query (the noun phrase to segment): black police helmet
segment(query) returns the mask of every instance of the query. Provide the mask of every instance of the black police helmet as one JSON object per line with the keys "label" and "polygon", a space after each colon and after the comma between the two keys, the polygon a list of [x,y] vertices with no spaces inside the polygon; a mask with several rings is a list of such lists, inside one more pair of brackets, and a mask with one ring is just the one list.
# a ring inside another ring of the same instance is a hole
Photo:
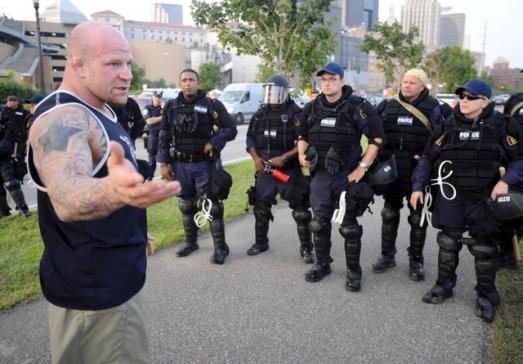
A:
{"label": "black police helmet", "polygon": [[519,191],[510,191],[506,194],[498,195],[495,201],[487,200],[487,204],[495,218],[501,221],[508,221],[515,220],[523,218],[523,193]]}
{"label": "black police helmet", "polygon": [[289,88],[289,84],[288,82],[283,76],[279,75],[273,75],[268,79],[266,83],[268,84],[271,83],[275,84],[277,86],[285,88]]}
{"label": "black police helmet", "polygon": [[372,169],[369,173],[368,181],[374,189],[377,194],[380,194],[384,192],[388,189],[390,185],[398,179],[399,175],[396,161],[394,156],[388,160],[381,163],[372,168]]}

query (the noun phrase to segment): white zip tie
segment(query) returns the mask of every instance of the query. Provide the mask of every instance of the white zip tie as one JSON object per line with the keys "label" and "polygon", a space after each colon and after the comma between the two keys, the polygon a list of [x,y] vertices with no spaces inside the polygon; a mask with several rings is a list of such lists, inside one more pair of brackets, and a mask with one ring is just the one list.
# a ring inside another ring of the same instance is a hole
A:
{"label": "white zip tie", "polygon": [[210,212],[211,212],[212,206],[213,205],[211,200],[209,199],[205,199],[204,201],[203,199],[202,207],[201,211],[199,211],[194,215],[193,219],[198,228],[200,228],[205,225],[205,224],[208,220],[209,222],[213,220],[213,218]]}
{"label": "white zip tie", "polygon": [[[448,160],[445,160],[439,165],[438,170],[438,177],[430,180],[434,182],[432,185],[438,185],[440,188],[441,194],[445,199],[449,200],[453,200],[456,196],[457,193],[455,188],[451,183],[445,182],[444,181],[450,177],[453,173],[452,169],[446,176],[442,177],[442,172],[444,165],[448,163],[452,165],[452,161]],[[448,197],[445,193],[444,189],[444,185],[448,186],[451,190],[452,192],[452,196]]]}
{"label": "white zip tie", "polygon": [[425,219],[426,219],[428,224],[432,227],[433,227],[432,222],[432,214],[429,210],[432,205],[433,201],[433,198],[431,193],[430,186],[426,186],[425,189],[425,193],[422,211],[421,216],[420,227],[423,227]]}
{"label": "white zip tie", "polygon": [[346,194],[346,191],[343,191],[340,196],[339,204],[339,208],[335,210],[332,216],[332,222],[336,223],[341,224],[345,215],[346,209],[346,202],[345,198]]}

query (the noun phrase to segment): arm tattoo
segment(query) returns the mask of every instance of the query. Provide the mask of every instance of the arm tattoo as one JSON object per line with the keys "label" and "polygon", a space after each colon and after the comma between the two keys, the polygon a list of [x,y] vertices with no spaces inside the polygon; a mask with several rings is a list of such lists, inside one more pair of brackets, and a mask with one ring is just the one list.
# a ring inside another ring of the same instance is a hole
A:
{"label": "arm tattoo", "polygon": [[93,145],[101,146],[105,152],[107,145],[107,140],[100,125],[88,111],[80,107],[74,106],[67,106],[50,113],[38,125],[31,140],[34,152],[35,163],[42,180],[48,188],[48,193],[57,214],[64,221],[88,220],[106,216],[123,205],[114,195],[107,184],[107,178],[92,178],[93,165],[97,162]]}

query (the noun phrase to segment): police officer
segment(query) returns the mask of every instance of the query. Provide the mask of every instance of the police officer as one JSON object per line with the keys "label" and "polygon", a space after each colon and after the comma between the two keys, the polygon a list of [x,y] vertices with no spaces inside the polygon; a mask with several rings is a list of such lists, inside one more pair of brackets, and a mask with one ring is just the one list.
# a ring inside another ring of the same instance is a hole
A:
{"label": "police officer", "polygon": [[[431,135],[432,130],[441,125],[442,117],[441,107],[438,101],[429,95],[429,91],[426,87],[428,77],[422,69],[411,69],[405,73],[402,80],[401,89],[397,99],[393,98],[384,100],[378,105],[377,110],[382,119],[386,138],[386,142],[378,157],[380,161],[386,161],[394,156],[398,169],[399,178],[387,187],[383,192],[385,203],[381,213],[382,219],[381,254],[373,265],[373,272],[382,273],[395,265],[396,240],[400,218],[400,211],[403,206],[403,198],[410,198],[411,190],[411,174],[422,154],[423,150]],[[408,220],[411,227],[410,234],[410,245],[408,249],[410,270],[409,275],[410,279],[417,281],[423,280],[425,276],[423,265],[423,249],[426,235],[427,221],[421,227],[421,206],[416,210],[409,207],[410,213]],[[447,116],[450,111],[450,107],[446,103],[448,110]]]}
{"label": "police officer", "polygon": [[149,180],[153,179],[156,168],[156,156],[158,152],[158,141],[161,124],[162,106],[162,99],[163,91],[154,91],[152,98],[152,104],[146,105],[143,111],[143,117],[146,124],[145,131],[147,131],[147,139],[146,148],[148,152],[149,172]]}
{"label": "police officer", "polygon": [[[247,150],[253,159],[256,170],[256,180],[254,192],[255,200],[254,206],[255,224],[255,242],[247,251],[247,255],[256,255],[267,250],[269,246],[268,235],[269,223],[273,218],[270,206],[277,203],[275,197],[279,193],[282,198],[289,202],[293,217],[297,224],[298,235],[300,242],[300,253],[305,263],[313,263],[312,242],[310,230],[308,225],[311,219],[308,198],[308,182],[302,172],[297,160],[298,152],[295,142],[297,138],[294,123],[301,112],[300,108],[289,96],[289,83],[282,75],[274,75],[268,79],[264,86],[264,103],[253,116],[250,121],[246,140]],[[273,168],[281,171],[290,178],[287,182],[279,180],[268,173]]]}
{"label": "police officer", "polygon": [[[126,104],[122,105],[109,104],[115,112],[119,122],[128,133],[134,146],[136,139],[140,136],[143,131],[145,124],[144,119],[141,112],[138,104],[132,97],[128,97]],[[153,106],[148,104],[145,109],[148,110],[148,106]]]}
{"label": "police officer", "polygon": [[179,206],[182,213],[186,240],[176,254],[180,257],[187,256],[199,248],[197,241],[198,227],[194,220],[194,216],[198,209],[198,199],[207,199],[211,201],[210,214],[210,228],[214,243],[214,252],[211,258],[212,263],[223,264],[229,252],[224,233],[223,204],[211,191],[211,175],[212,163],[211,158],[217,158],[227,141],[233,140],[237,133],[234,122],[220,101],[213,101],[207,97],[205,91],[198,89],[198,73],[191,69],[185,69],[180,73],[179,82],[182,90],[177,98],[169,101],[165,106],[162,120],[158,155],[157,160],[160,164],[162,177],[169,180],[174,177],[181,183],[182,187]]}
{"label": "police officer", "polygon": [[[16,171],[16,163],[26,164],[24,162],[27,138],[27,132],[25,122],[29,113],[18,102],[16,96],[8,96],[6,105],[1,109],[0,122],[0,138],[2,145],[0,149],[0,170],[2,182],[4,186],[11,195],[18,209],[23,217],[28,217],[30,213],[23,194],[19,178],[24,176],[17,176]],[[0,192],[0,216],[7,216],[11,213],[7,202],[5,190],[1,187]]]}
{"label": "police officer", "polygon": [[[345,253],[348,272],[346,288],[351,291],[358,291],[361,287],[362,270],[359,262],[361,247],[362,226],[358,224],[356,217],[361,215],[373,196],[373,192],[363,180],[368,168],[375,159],[384,136],[381,122],[374,109],[369,102],[362,98],[352,95],[352,88],[344,84],[344,71],[337,63],[328,63],[318,73],[322,93],[313,101],[305,105],[303,114],[296,122],[299,133],[298,145],[300,164],[312,171],[313,177],[311,182],[310,201],[314,216],[310,224],[315,248],[317,263],[305,275],[305,279],[310,282],[319,281],[332,272],[330,265],[332,261],[330,256],[331,240],[331,218],[342,193],[346,191],[346,200],[341,202],[337,215],[341,214],[343,203],[347,204],[346,213],[341,215],[342,221],[339,230],[345,241]],[[362,134],[366,135],[369,141],[369,146],[364,156],[360,159],[361,152],[360,139]]]}
{"label": "police officer", "polygon": [[[456,271],[459,253],[464,243],[468,245],[469,250],[475,259],[477,303],[477,314],[489,323],[494,319],[495,307],[501,302],[495,285],[497,258],[497,249],[489,237],[499,224],[492,216],[488,214],[486,200],[490,197],[493,201],[499,195],[508,192],[508,186],[522,182],[523,168],[523,155],[521,151],[519,127],[515,121],[496,111],[494,103],[490,102],[491,88],[482,80],[471,80],[462,87],[456,88],[456,93],[461,101],[453,110],[452,114],[435,133],[421,160],[413,173],[411,203],[412,207],[416,208],[423,198],[423,187],[428,184],[433,166],[436,173],[435,185],[437,192],[432,220],[433,225],[441,230],[436,239],[439,245],[438,266],[438,276],[435,286],[422,297],[425,303],[439,304],[453,295],[453,289],[456,283]],[[506,174],[500,179],[499,166],[507,166]],[[469,232],[470,238],[461,238],[465,231]]]}

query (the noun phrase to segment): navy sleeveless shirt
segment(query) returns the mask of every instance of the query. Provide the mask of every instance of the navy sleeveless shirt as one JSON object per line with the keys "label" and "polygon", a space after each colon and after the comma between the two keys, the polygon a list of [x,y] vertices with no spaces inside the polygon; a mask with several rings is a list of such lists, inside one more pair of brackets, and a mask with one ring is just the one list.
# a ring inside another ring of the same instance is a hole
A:
{"label": "navy sleeveless shirt", "polygon": [[[97,310],[110,308],[124,303],[141,290],[145,282],[146,272],[146,256],[145,247],[147,236],[146,210],[129,206],[125,206],[115,211],[106,217],[93,220],[70,222],[63,222],[57,216],[45,188],[42,183],[35,168],[31,148],[28,154],[28,163],[31,176],[38,188],[37,197],[40,229],[44,245],[44,250],[40,266],[40,282],[45,297],[53,304],[64,308],[84,310]],[[40,103],[35,112],[35,123],[44,114],[65,104],[83,107],[90,112],[98,122],[108,140],[119,142],[124,149],[126,158],[136,165],[135,153],[128,134],[117,121],[115,115],[112,119],[68,92],[59,91],[50,95]],[[92,177],[99,178],[107,176],[107,162],[109,150],[92,172]]]}

